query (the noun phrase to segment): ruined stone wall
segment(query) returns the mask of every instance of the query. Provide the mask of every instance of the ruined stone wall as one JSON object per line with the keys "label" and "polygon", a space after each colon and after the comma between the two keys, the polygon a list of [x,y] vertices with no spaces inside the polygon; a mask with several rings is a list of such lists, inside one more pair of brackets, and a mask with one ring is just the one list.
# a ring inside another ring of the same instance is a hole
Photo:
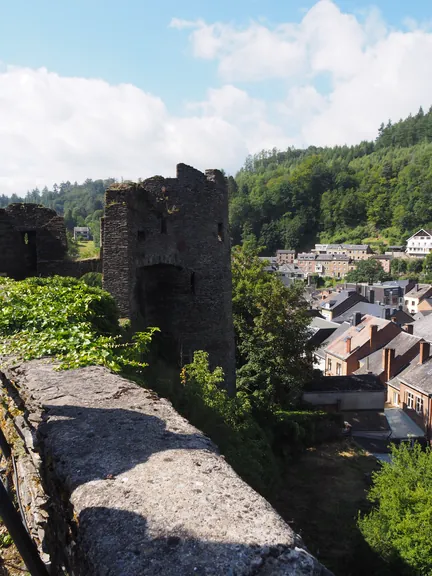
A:
{"label": "ruined stone wall", "polygon": [[168,401],[100,367],[93,367],[58,372],[48,360],[39,360],[16,366],[2,367],[0,374],[3,410],[1,424],[14,453],[19,473],[19,493],[30,531],[49,562],[51,576],[74,576],[196,576],[271,576],[332,576],[305,548],[301,540],[266,501],[243,482],[219,454],[215,445],[177,413]]}
{"label": "ruined stone wall", "polygon": [[60,261],[64,259],[67,249],[66,231],[63,218],[57,215],[55,211],[35,204],[11,204],[5,209],[0,211],[0,272],[16,279],[22,279],[29,276],[38,275],[46,262]]}
{"label": "ruined stone wall", "polygon": [[191,359],[194,350],[201,349],[208,350],[212,366],[223,366],[229,387],[234,390],[235,373],[230,248],[228,220],[228,197],[225,178],[218,170],[209,170],[205,174],[181,163],[177,168],[177,178],[153,177],[139,184],[129,183],[113,185],[107,192],[105,214],[102,228],[104,288],[113,294],[123,315],[129,317],[135,327],[154,326],[161,328],[163,334],[170,335],[178,348],[178,353],[185,362]]}

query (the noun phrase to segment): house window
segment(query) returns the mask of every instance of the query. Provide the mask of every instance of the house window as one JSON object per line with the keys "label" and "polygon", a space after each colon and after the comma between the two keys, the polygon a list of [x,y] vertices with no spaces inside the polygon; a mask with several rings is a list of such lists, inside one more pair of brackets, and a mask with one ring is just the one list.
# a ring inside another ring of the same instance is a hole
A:
{"label": "house window", "polygon": [[340,376],[341,374],[341,365],[342,364],[338,363],[336,365],[336,375]]}
{"label": "house window", "polygon": [[416,396],[415,409],[418,414],[421,414],[423,411],[423,398],[418,396]]}
{"label": "house window", "polygon": [[407,395],[407,407],[411,409],[413,409],[414,405],[414,397],[412,393],[408,392]]}
{"label": "house window", "polygon": [[330,359],[328,359],[327,366],[328,371],[331,371],[332,369],[332,360]]}
{"label": "house window", "polygon": [[415,306],[415,301],[413,300],[411,305],[414,306]]}

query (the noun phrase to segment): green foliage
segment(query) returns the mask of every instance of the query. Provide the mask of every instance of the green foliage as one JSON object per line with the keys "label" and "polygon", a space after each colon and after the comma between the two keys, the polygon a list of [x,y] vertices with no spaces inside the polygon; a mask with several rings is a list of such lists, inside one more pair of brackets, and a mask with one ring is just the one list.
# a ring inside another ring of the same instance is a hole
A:
{"label": "green foliage", "polygon": [[371,237],[376,240],[378,251],[382,251],[385,244],[403,244],[411,233],[422,227],[428,227],[432,219],[432,110],[407,119],[394,125],[381,126],[376,143],[363,142],[355,146],[338,146],[331,148],[310,147],[305,150],[289,148],[285,151],[265,150],[248,159],[236,176],[236,186],[230,186],[230,219],[234,243],[240,243],[246,229],[271,253],[280,248],[308,250],[315,241],[360,243]]}
{"label": "green foliage", "polygon": [[90,287],[93,287],[102,288],[102,274],[97,272],[88,272],[81,277],[80,280]]}
{"label": "green foliage", "polygon": [[74,259],[78,258],[80,250],[79,249],[79,245],[78,241],[75,240],[72,234],[68,230],[67,233],[67,244],[68,248],[67,250],[67,254],[70,259]]}
{"label": "green foliage", "polygon": [[286,288],[278,277],[265,271],[266,263],[259,259],[256,247],[247,242],[241,247],[234,247],[232,257],[233,291],[233,315],[236,338],[237,384],[239,391],[248,393],[254,408],[258,411],[271,412],[275,406],[288,408],[295,404],[299,397],[302,383],[310,374],[310,369],[309,329],[310,319],[307,315],[307,308],[302,296],[304,285],[300,283]]}
{"label": "green foliage", "polygon": [[7,548],[13,544],[13,542],[12,538],[8,532],[7,532],[0,534],[0,548]]}
{"label": "green foliage", "polygon": [[[430,448],[423,451],[418,443],[411,449],[404,443],[398,448],[392,447],[392,464],[384,463],[381,471],[373,475],[374,484],[369,493],[369,499],[374,505],[372,511],[358,519],[359,527],[369,545],[385,559],[388,563],[399,567],[393,573],[402,574],[406,573],[427,576],[432,575],[432,498],[432,454]],[[405,569],[400,567],[401,561],[405,565]]]}
{"label": "green foliage", "polygon": [[194,359],[192,363],[184,367],[182,371],[182,382],[185,390],[181,402],[182,412],[189,420],[212,438],[233,467],[250,485],[264,493],[269,491],[279,480],[279,470],[266,434],[253,418],[251,405],[246,393],[239,391],[234,398],[229,397],[225,389],[220,387],[223,382],[224,376],[221,368],[216,368],[213,372],[209,369],[208,354],[202,350],[194,353]]}
{"label": "green foliage", "polygon": [[61,369],[75,368],[89,365],[103,365],[115,372],[133,368],[140,369],[147,365],[142,362],[142,356],[146,351],[155,328],[135,335],[132,342],[125,341],[119,326],[117,310],[113,298],[107,293],[98,288],[90,287],[78,280],[71,278],[54,277],[49,279],[33,278],[18,282],[5,278],[0,278],[0,298],[1,302],[0,329],[0,355],[13,355],[26,360],[51,356],[59,360]]}
{"label": "green foliage", "polygon": [[390,276],[384,271],[379,261],[375,259],[370,259],[366,260],[359,260],[356,264],[355,269],[350,271],[346,276],[346,282],[379,282],[389,280]]}

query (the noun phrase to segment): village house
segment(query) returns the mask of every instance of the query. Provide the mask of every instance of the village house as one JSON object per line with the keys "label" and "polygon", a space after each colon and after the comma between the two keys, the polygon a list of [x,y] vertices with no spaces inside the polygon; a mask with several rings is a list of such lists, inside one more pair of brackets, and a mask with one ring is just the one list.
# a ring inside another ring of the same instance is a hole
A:
{"label": "village house", "polygon": [[402,331],[401,328],[391,321],[367,315],[362,318],[360,314],[355,314],[353,321],[353,325],[345,332],[329,344],[325,351],[325,374],[330,376],[349,375],[353,373],[360,368],[360,360],[385,346]]}
{"label": "village house", "polygon": [[319,309],[323,317],[330,321],[339,316],[347,310],[352,308],[357,302],[367,302],[366,298],[355,291],[343,290],[341,291],[333,292],[319,303]]}
{"label": "village house", "polygon": [[412,361],[409,366],[402,371],[394,378],[388,381],[387,400],[388,404],[395,407],[401,407],[409,415],[411,419],[425,431],[427,439],[432,440],[432,359],[430,356],[430,342],[421,341],[419,354]]}
{"label": "village house", "polygon": [[421,229],[410,237],[407,241],[406,250],[406,254],[410,256],[410,257],[423,258],[432,251],[432,230]]}
{"label": "village house", "polygon": [[277,250],[276,253],[276,262],[279,266],[285,264],[293,264],[295,259],[295,251],[293,250]]}
{"label": "village house", "polygon": [[345,283],[344,287],[349,290],[355,290],[366,298],[371,303],[382,304],[397,307],[404,305],[405,294],[411,290],[415,285],[415,281],[405,280],[400,281],[395,281],[379,282],[371,284],[369,283]]}
{"label": "village house", "polygon": [[312,251],[318,254],[337,255],[345,255],[354,260],[360,260],[367,259],[369,254],[372,254],[372,251],[369,245],[337,244],[315,244],[315,247]]}
{"label": "village house", "polygon": [[384,254],[377,255],[373,254],[375,255],[368,255],[367,259],[373,259],[378,261],[381,265],[384,271],[385,272],[389,274],[391,270],[391,262],[393,258],[392,256]]}
{"label": "village house", "polygon": [[319,254],[316,256],[315,267],[315,273],[322,277],[344,278],[350,269],[350,259],[348,256],[337,254]]}
{"label": "village house", "polygon": [[406,325],[404,331],[400,332],[397,336],[387,343],[384,348],[376,351],[360,360],[360,368],[353,373],[358,375],[371,373],[379,377],[383,384],[394,377],[412,361],[419,353],[422,339],[412,334],[413,325]]}
{"label": "village house", "polygon": [[417,314],[419,310],[418,307],[421,302],[425,299],[432,296],[432,286],[429,284],[415,284],[413,288],[409,292],[405,294],[405,299],[404,303],[406,308],[410,314]]}
{"label": "village house", "polygon": [[315,266],[316,254],[312,253],[298,253],[296,261],[297,265],[302,269],[307,276],[315,274]]}
{"label": "village house", "polygon": [[320,370],[324,375],[326,365],[325,364],[326,350],[330,343],[337,339],[343,334],[352,326],[352,322],[344,322],[337,327],[335,331],[332,331],[322,343],[320,347],[315,350],[314,355],[314,368]]}
{"label": "village house", "polygon": [[90,240],[91,238],[91,232],[89,227],[74,227],[73,232],[73,236],[75,240],[80,240],[78,239],[86,240]]}
{"label": "village house", "polygon": [[349,309],[345,311],[337,317],[333,317],[333,322],[340,323],[347,321],[351,321],[353,315],[358,312],[363,316],[367,314],[376,317],[391,320],[400,326],[414,322],[413,317],[398,308],[393,306],[367,302],[357,302]]}

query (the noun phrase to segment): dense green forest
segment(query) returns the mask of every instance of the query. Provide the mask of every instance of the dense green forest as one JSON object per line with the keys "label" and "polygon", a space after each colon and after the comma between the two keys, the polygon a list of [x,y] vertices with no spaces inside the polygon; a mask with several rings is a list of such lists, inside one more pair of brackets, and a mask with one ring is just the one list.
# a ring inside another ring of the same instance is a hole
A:
{"label": "dense green forest", "polygon": [[[355,146],[338,146],[330,148],[310,147],[306,149],[266,150],[248,158],[235,177],[228,176],[230,200],[230,220],[234,244],[254,237],[272,253],[278,248],[308,250],[316,241],[329,242],[369,242],[382,249],[385,244],[400,244],[414,231],[420,227],[432,227],[432,108],[425,114],[421,108],[418,113],[394,124],[381,125],[375,142],[364,141]],[[15,195],[11,199],[0,195],[0,207],[16,201],[37,202],[52,208],[64,215],[68,228],[81,225],[89,225],[95,237],[99,237],[99,219],[102,214],[104,191],[114,180],[88,180],[81,184],[66,182],[42,190],[34,189],[21,198]]]}

